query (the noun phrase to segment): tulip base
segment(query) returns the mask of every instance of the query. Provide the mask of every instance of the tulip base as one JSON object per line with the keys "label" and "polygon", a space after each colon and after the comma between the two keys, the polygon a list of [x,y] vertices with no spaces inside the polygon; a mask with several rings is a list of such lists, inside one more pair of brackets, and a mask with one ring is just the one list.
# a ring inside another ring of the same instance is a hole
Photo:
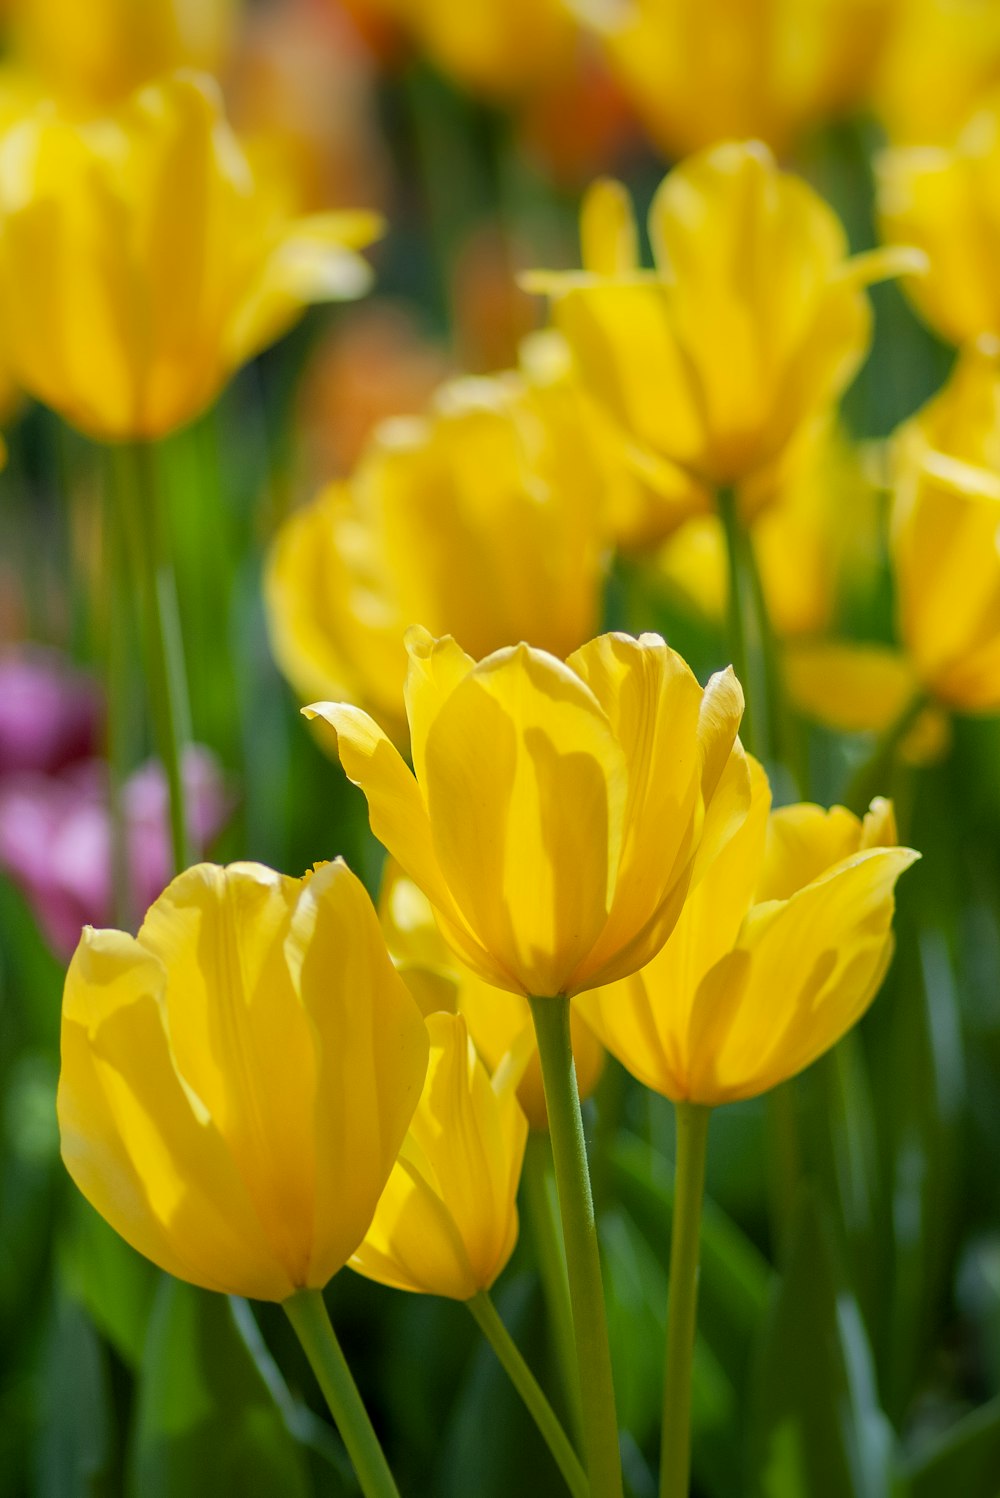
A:
{"label": "tulip base", "polygon": [[621,1498],[623,1489],[614,1390],[596,1223],[580,1103],[570,1036],[569,1000],[564,996],[530,998],[540,1058],[566,1252],[580,1388],[587,1470],[593,1498]]}
{"label": "tulip base", "polygon": [[696,1329],[699,1246],[710,1108],[681,1102],[676,1105],[677,1145],[668,1299],[668,1313],[660,1471],[660,1498],[688,1498],[690,1487],[690,1442],[692,1367]]}
{"label": "tulip base", "polygon": [[365,1498],[399,1498],[399,1492],[336,1336],[320,1291],[306,1289],[284,1301],[283,1307],[309,1361],[346,1448]]}

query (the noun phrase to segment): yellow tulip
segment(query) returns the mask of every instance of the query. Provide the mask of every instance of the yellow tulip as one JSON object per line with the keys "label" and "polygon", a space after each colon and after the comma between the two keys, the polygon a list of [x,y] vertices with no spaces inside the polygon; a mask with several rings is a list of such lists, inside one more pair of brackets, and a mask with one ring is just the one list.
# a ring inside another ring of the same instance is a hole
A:
{"label": "yellow tulip", "polygon": [[465,1301],[491,1286],[510,1258],[518,1235],[517,1193],[528,1127],[509,1080],[499,1073],[492,1082],[472,1043],[463,1017],[437,1013],[427,1019],[430,1055],[423,1091],[398,1157],[365,1238],[350,1259],[350,1266],[362,1275],[392,1287]]}
{"label": "yellow tulip", "polygon": [[880,216],[883,235],[889,243],[916,245],[926,254],[927,270],[906,285],[922,317],[944,338],[958,345],[984,334],[1000,335],[1000,295],[993,269],[1000,250],[1000,93],[996,92],[971,117],[953,144],[888,150],[876,162]]}
{"label": "yellow tulip", "polygon": [[223,65],[236,18],[236,0],[84,0],[12,0],[11,17],[15,47],[22,62],[40,77],[46,89],[77,108],[99,109],[115,103],[135,88],[172,69],[188,66],[215,73]]}
{"label": "yellow tulip", "polygon": [[491,379],[462,380],[443,387],[431,416],[385,424],[349,484],[335,484],[287,522],[276,539],[268,569],[266,592],[272,642],[277,660],[303,699],[343,697],[367,707],[397,740],[405,740],[403,689],[406,673],[405,629],[422,621],[436,634],[450,633],[478,657],[520,638],[563,657],[591,636],[598,623],[602,589],[601,477],[590,462],[579,411],[560,392],[511,374]]}
{"label": "yellow tulip", "polygon": [[64,1001],[58,1109],[64,1162],[85,1197],[135,1249],[175,1276],[208,1289],[282,1302],[302,1288],[321,1289],[364,1238],[419,1098],[427,1057],[427,1036],[419,1012],[389,960],[371,901],[340,859],[297,881],[255,864],[199,865],[178,876],[153,905],[138,936],[86,928],[68,971]]}
{"label": "yellow tulip", "polygon": [[[517,1089],[518,1100],[532,1129],[547,1128],[547,1114],[540,1063],[529,1005],[525,997],[492,987],[455,959],[435,924],[432,905],[421,891],[390,858],[384,872],[379,904],[380,918],[388,946],[400,972],[425,1015],[442,1010],[463,1015],[476,1050],[491,1073],[497,1071],[505,1057],[515,1052],[524,1063]],[[580,1097],[585,1100],[595,1089],[603,1071],[604,1050],[581,1016],[571,1011],[571,1039]]]}
{"label": "yellow tulip", "polygon": [[863,286],[913,260],[877,254],[849,259],[846,235],[836,215],[805,182],[779,171],[769,151],[758,143],[722,145],[685,161],[664,180],[654,197],[648,225],[657,269],[646,273],[638,268],[636,226],[625,190],[613,182],[597,182],[583,204],[583,273],[534,273],[525,284],[555,295],[555,320],[571,346],[579,376],[633,443],[647,454],[650,480],[659,464],[665,488],[686,477],[692,488],[692,512],[704,507],[703,488],[748,484],[745,512],[768,487],[761,478],[826,415],[865,357],[871,335],[871,311]]}
{"label": "yellow tulip", "polygon": [[422,628],[408,633],[409,667],[406,696],[415,774],[371,718],[352,706],[325,702],[305,710],[334,726],[344,772],[366,793],[372,830],[431,901],[441,932],[460,958],[491,985],[528,996],[571,994],[635,970],[653,955],[672,928],[701,858],[730,837],[747,810],[747,770],[736,737],[743,706],[743,693],[731,670],[713,677],[704,692],[682,659],[657,636],[601,635],[563,661],[525,645],[500,650],[477,663],[448,638],[436,641]]}
{"label": "yellow tulip", "polygon": [[178,74],[138,92],[110,118],[77,125],[43,107],[4,136],[0,150],[0,306],[10,362],[18,383],[88,434],[105,440],[158,438],[193,419],[213,400],[232,372],[287,329],[309,302],[359,294],[368,285],[369,271],[355,251],[378,232],[372,214],[347,212],[286,221],[275,213],[275,196],[258,187],[236,139],[225,123],[212,81],[193,74]]}
{"label": "yellow tulip", "polygon": [[581,996],[575,1002],[607,1047],[645,1085],[675,1101],[713,1106],[759,1095],[799,1072],[834,1044],[858,1020],[875,996],[891,957],[895,881],[918,855],[897,845],[891,804],[877,801],[863,822],[841,807],[790,806],[769,814],[770,794],[763,769],[751,761],[752,805],[745,822],[707,869],[662,951],[641,971],[619,983]]}
{"label": "yellow tulip", "polygon": [[891,546],[896,583],[899,632],[923,690],[943,705],[961,711],[996,711],[1000,706],[1000,348],[992,345],[966,350],[947,388],[900,434],[896,447]]}
{"label": "yellow tulip", "polygon": [[1000,11],[993,0],[905,0],[897,6],[895,22],[874,83],[872,105],[895,145],[950,144],[974,105],[1000,82]]}
{"label": "yellow tulip", "polygon": [[657,144],[673,159],[728,137],[757,137],[784,152],[804,130],[850,109],[865,91],[883,45],[895,0],[575,0],[574,9],[599,32],[614,70]]}
{"label": "yellow tulip", "polygon": [[539,86],[568,69],[573,59],[574,27],[562,0],[464,0],[461,5],[452,0],[374,0],[374,8],[395,19],[439,69],[466,88],[499,98]]}

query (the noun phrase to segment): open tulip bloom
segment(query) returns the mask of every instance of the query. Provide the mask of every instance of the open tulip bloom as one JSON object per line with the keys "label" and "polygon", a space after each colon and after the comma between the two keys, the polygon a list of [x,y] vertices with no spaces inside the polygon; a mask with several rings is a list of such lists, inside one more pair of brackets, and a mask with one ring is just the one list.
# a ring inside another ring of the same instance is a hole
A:
{"label": "open tulip bloom", "polygon": [[393,1493],[392,1480],[326,1318],[319,1292],[364,1239],[417,1103],[427,1062],[428,1038],[419,1012],[388,957],[371,901],[356,878],[339,859],[299,881],[254,864],[198,865],[176,878],[151,908],[137,937],[87,928],[68,971],[64,1001],[58,1110],[64,1162],[83,1194],[134,1248],[177,1277],[208,1289],[284,1303],[316,1370],[367,1492]]}

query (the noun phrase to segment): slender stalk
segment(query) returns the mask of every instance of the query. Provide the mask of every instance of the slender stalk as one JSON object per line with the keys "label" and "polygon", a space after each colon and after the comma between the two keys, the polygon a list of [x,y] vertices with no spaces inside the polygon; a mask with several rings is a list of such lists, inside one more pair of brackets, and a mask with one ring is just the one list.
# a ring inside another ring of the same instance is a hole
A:
{"label": "slender stalk", "polygon": [[763,755],[766,732],[763,714],[765,691],[760,660],[755,661],[751,647],[757,633],[754,617],[755,607],[755,592],[750,583],[745,564],[745,555],[748,539],[739,516],[736,491],[725,486],[717,491],[717,506],[725,537],[728,574],[727,636],[734,670],[745,690],[746,699],[741,734],[748,749],[759,756]]}
{"label": "slender stalk", "polygon": [[689,1103],[676,1104],[677,1142],[674,1205],[671,1248],[660,1472],[660,1498],[688,1498],[690,1481],[690,1446],[692,1367],[696,1329],[700,1231],[710,1109]]}
{"label": "slender stalk", "polygon": [[844,804],[861,816],[867,811],[872,799],[879,794],[888,794],[900,745],[908,732],[927,705],[926,695],[918,691],[907,704],[899,716],[878,739],[871,754],[856,770],[845,792]]}
{"label": "slender stalk", "polygon": [[118,468],[120,500],[131,559],[143,605],[145,668],[158,751],[163,764],[169,789],[171,845],[175,873],[191,863],[182,768],[183,749],[190,736],[188,701],[179,616],[173,573],[166,545],[155,470],[155,453],[148,443],[133,443],[114,448]]}
{"label": "slender stalk", "polygon": [[590,1489],[585,1472],[564,1430],[545,1395],[506,1328],[487,1292],[482,1291],[466,1304],[535,1422],[563,1476],[570,1492],[576,1498],[589,1498]]}
{"label": "slender stalk", "polygon": [[113,472],[106,485],[103,518],[103,548],[107,605],[106,628],[107,746],[110,824],[111,834],[111,885],[114,923],[122,929],[131,929],[134,914],[130,894],[126,821],[124,813],[124,786],[133,761],[134,743],[129,644],[133,629],[130,601],[133,590],[128,573],[127,548]]}
{"label": "slender stalk", "polygon": [[575,1353],[572,1311],[552,1164],[551,1144],[547,1132],[532,1132],[528,1140],[523,1177],[526,1207],[550,1323],[552,1327],[556,1354],[569,1407],[572,1429],[577,1436],[583,1428]]}
{"label": "slender stalk", "polygon": [[533,997],[530,1001],[541,1062],[567,1261],[583,1419],[586,1462],[593,1498],[622,1498],[622,1477],[613,1380],[596,1223],[578,1089],[570,1039],[569,1000],[561,995],[552,997]]}
{"label": "slender stalk", "polygon": [[282,1304],[314,1372],[352,1463],[365,1498],[399,1498],[399,1492],[338,1341],[320,1290],[302,1290]]}

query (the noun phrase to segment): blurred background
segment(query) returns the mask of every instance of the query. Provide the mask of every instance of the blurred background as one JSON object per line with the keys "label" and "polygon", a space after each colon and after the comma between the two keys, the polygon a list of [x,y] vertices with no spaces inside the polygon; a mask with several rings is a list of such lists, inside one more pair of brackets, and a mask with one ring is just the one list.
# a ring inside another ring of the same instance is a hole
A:
{"label": "blurred background", "polygon": [[[375,289],[359,302],[309,310],[285,338],[240,370],[211,410],[157,445],[155,461],[174,561],[190,693],[192,741],[184,760],[195,844],[218,861],[255,858],[292,874],[341,853],[377,895],[382,861],[358,794],[297,710],[327,677],[393,718],[365,642],[391,618],[452,629],[447,578],[467,553],[435,541],[462,486],[483,483],[484,446],[397,497],[428,549],[426,596],[393,594],[392,515],[379,465],[476,401],[483,387],[446,385],[544,360],[545,302],[519,287],[528,270],[579,266],[578,216],[583,189],[606,173],[628,183],[640,221],[669,165],[722,139],[762,138],[838,212],[856,253],[878,244],[874,165],[885,146],[947,151],[1000,84],[1000,8],[991,0],[141,0],[5,0],[0,130],[49,97],[72,118],[96,119],[162,71],[184,66],[212,73],[253,168],[297,213],[369,207],[385,216],[385,234],[369,253]],[[904,838],[925,856],[900,889],[896,962],[856,1041],[790,1085],[799,1149],[797,1200],[778,1204],[788,1235],[779,1253],[767,1104],[729,1106],[713,1117],[695,1381],[694,1490],[703,1496],[997,1498],[1000,1489],[1000,725],[995,715],[929,712],[877,790],[896,797]],[[305,1363],[280,1315],[173,1284],[121,1243],[75,1191],[60,1165],[54,1108],[62,974],[83,923],[111,924],[114,901],[104,678],[117,635],[101,568],[107,467],[102,449],[4,378],[1,396],[8,456],[0,481],[0,1496],[135,1495],[140,1498],[350,1494],[356,1489]],[[783,642],[835,638],[896,649],[883,443],[947,381],[956,354],[894,282],[874,288],[874,343],[824,445],[759,543],[771,611]],[[469,1318],[457,1306],[381,1289],[343,1271],[328,1292],[333,1318],[404,1493],[453,1497],[556,1492],[551,1461]],[[610,1060],[587,1107],[630,1493],[654,1493],[674,1145],[670,1110]],[[591,533],[585,479],[540,477],[563,486],[564,521],[537,544],[587,548],[581,631],[657,629],[705,676],[726,662],[719,535],[710,515],[658,535]],[[771,768],[778,800],[838,801],[873,754],[876,724],[818,724],[806,689],[789,711],[788,754]],[[503,1316],[562,1411],[561,1358],[533,1251],[552,1215],[543,1166],[525,1176],[521,1243],[496,1292]],[[166,785],[143,714],[130,718],[123,798],[129,899],[139,915],[170,876]],[[323,494],[331,508],[323,615],[335,664],[324,676],[294,610],[313,584],[278,569],[286,524]],[[558,605],[546,582],[533,604],[544,635]],[[126,639],[126,666],[141,701],[140,652]]]}

